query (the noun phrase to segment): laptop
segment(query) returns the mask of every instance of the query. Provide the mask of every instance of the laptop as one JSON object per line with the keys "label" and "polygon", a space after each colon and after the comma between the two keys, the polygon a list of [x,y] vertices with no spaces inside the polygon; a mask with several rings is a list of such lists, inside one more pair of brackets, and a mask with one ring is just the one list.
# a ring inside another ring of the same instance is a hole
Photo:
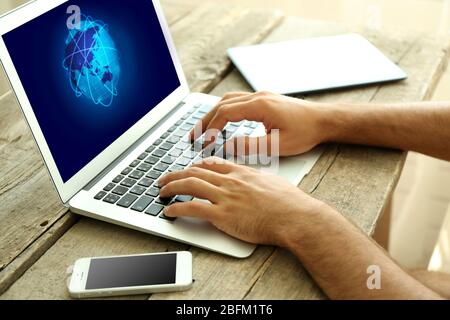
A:
{"label": "laptop", "polygon": [[[188,218],[169,219],[163,215],[163,208],[173,202],[202,201],[184,194],[166,200],[159,197],[158,178],[166,173],[181,170],[205,156],[201,148],[194,148],[186,136],[193,127],[221,99],[214,96],[190,92],[159,1],[139,0],[128,2],[121,0],[82,0],[74,1],[52,0],[35,0],[5,15],[0,18],[0,58],[18,101],[62,202],[75,213],[239,258],[250,257],[256,246],[226,235],[206,221]],[[284,159],[276,172],[296,185],[307,174],[322,152],[318,149],[306,155]],[[262,124],[246,121],[228,124],[225,132],[228,138],[238,135],[257,135],[265,132]]]}

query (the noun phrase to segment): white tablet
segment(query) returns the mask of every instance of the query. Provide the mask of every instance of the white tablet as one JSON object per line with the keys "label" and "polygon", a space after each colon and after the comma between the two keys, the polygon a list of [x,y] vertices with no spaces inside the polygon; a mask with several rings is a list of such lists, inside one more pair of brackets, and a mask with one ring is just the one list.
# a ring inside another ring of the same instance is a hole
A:
{"label": "white tablet", "polygon": [[255,91],[268,91],[280,94],[290,94],[303,93],[377,83],[406,79],[406,73],[384,55],[365,38],[357,34],[346,34],[337,36],[312,38],[299,40],[231,48],[228,51],[229,57]]}

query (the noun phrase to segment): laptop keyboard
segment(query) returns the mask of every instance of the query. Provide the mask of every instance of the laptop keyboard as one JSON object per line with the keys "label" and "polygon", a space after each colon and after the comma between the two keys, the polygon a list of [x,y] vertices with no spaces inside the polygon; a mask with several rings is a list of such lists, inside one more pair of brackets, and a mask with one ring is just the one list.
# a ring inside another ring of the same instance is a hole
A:
{"label": "laptop keyboard", "polygon": [[251,135],[258,125],[256,122],[242,121],[238,123],[228,123],[223,132],[224,139],[220,139],[210,146],[203,149],[204,135],[194,142],[188,142],[188,134],[197,122],[203,118],[212,106],[201,104],[197,104],[190,110],[173,126],[150,146],[136,159],[132,162],[116,177],[97,194],[94,199],[142,213],[170,221],[176,220],[163,215],[164,207],[176,202],[187,202],[192,201],[193,197],[186,195],[180,195],[169,198],[159,198],[159,188],[157,180],[165,173],[179,171],[184,169],[193,163],[210,156],[217,156],[226,157],[223,151],[223,144],[234,135],[242,127],[246,135]]}

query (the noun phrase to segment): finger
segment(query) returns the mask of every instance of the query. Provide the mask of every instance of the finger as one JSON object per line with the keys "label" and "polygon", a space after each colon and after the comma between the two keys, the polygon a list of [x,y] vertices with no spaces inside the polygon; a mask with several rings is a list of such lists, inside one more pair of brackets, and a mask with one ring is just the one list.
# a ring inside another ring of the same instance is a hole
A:
{"label": "finger", "polygon": [[186,179],[192,177],[200,179],[205,181],[213,185],[217,186],[221,186],[222,177],[218,173],[208,170],[197,167],[191,167],[184,170],[170,173],[165,175],[158,180],[158,184],[162,187],[166,185],[171,182],[179,180]]}
{"label": "finger", "polygon": [[217,203],[222,193],[221,189],[205,181],[198,178],[191,177],[185,179],[173,181],[161,188],[160,193],[160,198],[167,198],[178,195],[189,195],[194,197],[211,201],[213,203]]}
{"label": "finger", "polygon": [[191,202],[179,203],[175,203],[169,206],[165,207],[164,211],[164,215],[171,217],[192,217],[206,220],[210,221],[214,219],[215,213],[215,208],[213,204],[208,204],[203,202],[195,201],[189,201]]}
{"label": "finger", "polygon": [[216,106],[204,116],[202,120],[198,121],[197,123],[191,131],[189,136],[191,140],[197,139],[203,134],[212,118],[213,118],[217,111],[223,103],[230,101],[234,101],[239,102],[239,98],[240,99],[248,97],[253,95],[251,93],[241,92],[232,92],[226,94]]}
{"label": "finger", "polygon": [[272,135],[271,134],[261,137],[255,137],[241,136],[233,138],[225,143],[224,147],[226,154],[236,156],[261,155],[268,156],[275,155],[279,154],[279,146],[277,150],[272,150],[273,147],[277,147],[272,145]]}
{"label": "finger", "polygon": [[261,111],[260,105],[261,99],[252,99],[247,101],[229,104],[224,105],[217,110],[216,114],[211,120],[206,129],[206,130],[213,129],[222,130],[228,122],[238,122],[242,120],[248,120],[260,122],[263,122],[265,114]]}
{"label": "finger", "polygon": [[233,171],[234,169],[235,164],[233,164],[233,163],[217,157],[211,157],[204,159],[201,161],[193,164],[192,167],[202,168],[203,169],[215,172],[221,174],[227,174]]}

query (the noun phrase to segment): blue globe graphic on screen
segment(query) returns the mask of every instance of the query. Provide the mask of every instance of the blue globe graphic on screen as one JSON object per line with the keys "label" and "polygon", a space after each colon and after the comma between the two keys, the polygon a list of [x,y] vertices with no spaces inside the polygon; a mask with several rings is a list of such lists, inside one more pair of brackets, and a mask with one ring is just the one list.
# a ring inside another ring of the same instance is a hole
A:
{"label": "blue globe graphic on screen", "polygon": [[65,71],[66,69],[70,85],[77,97],[83,96],[87,98],[97,105],[108,107],[113,103],[114,99],[118,94],[117,87],[121,71],[118,51],[105,23],[90,17],[82,16],[80,28],[70,30],[65,45],[65,54],[63,64]]}

